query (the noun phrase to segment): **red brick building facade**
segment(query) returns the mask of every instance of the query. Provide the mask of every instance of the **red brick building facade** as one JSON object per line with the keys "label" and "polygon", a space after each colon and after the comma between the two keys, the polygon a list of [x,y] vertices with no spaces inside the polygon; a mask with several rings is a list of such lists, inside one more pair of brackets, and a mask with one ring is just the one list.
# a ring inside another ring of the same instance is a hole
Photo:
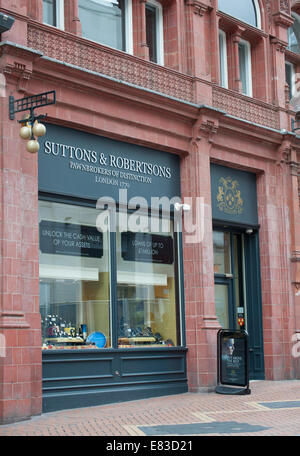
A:
{"label": "red brick building facade", "polygon": [[[285,62],[292,64],[295,75],[300,61],[300,53],[288,45],[288,33],[300,9],[300,2],[259,0],[249,2],[249,9],[257,22],[252,23],[237,10],[236,18],[223,1],[211,0],[170,0],[155,2],[134,0],[123,3],[131,12],[125,17],[127,44],[123,50],[85,36],[83,9],[76,1],[65,0],[56,4],[56,21],[52,26],[42,13],[54,3],[41,0],[0,0],[0,12],[14,18],[13,27],[1,35],[0,57],[1,225],[1,277],[0,326],[5,346],[5,356],[0,357],[0,422],[4,423],[40,414],[42,410],[42,347],[39,278],[38,154],[29,154],[19,134],[21,114],[11,121],[9,117],[9,95],[16,99],[55,90],[56,104],[39,109],[39,114],[47,114],[47,123],[179,156],[180,160],[180,185],[182,198],[204,197],[204,239],[191,245],[183,235],[184,321],[188,389],[196,392],[216,386],[216,336],[221,323],[216,310],[216,284],[227,287],[230,274],[218,278],[214,253],[211,164],[251,173],[256,179],[258,223],[251,226],[259,235],[260,284],[264,378],[272,380],[300,378],[299,358],[295,354],[296,335],[300,333],[300,237],[299,182],[300,141],[292,130],[294,114],[289,98],[289,88],[286,83]],[[147,32],[150,27],[146,13],[148,3],[157,16],[149,39]],[[237,224],[225,222],[216,226],[235,235]],[[243,240],[247,223],[238,225]]]}

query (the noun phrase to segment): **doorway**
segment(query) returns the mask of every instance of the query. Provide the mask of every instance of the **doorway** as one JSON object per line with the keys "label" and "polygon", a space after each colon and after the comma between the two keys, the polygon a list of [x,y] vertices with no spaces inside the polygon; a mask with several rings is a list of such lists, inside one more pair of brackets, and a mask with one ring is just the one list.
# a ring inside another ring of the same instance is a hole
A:
{"label": "doorway", "polygon": [[215,308],[217,317],[221,326],[225,329],[236,330],[240,329],[237,318],[243,315],[245,324],[244,329],[249,333],[250,367],[250,379],[264,379],[263,331],[262,328],[262,312],[260,282],[258,234],[257,230],[241,230],[234,228],[214,227],[213,234],[214,266],[215,290]]}

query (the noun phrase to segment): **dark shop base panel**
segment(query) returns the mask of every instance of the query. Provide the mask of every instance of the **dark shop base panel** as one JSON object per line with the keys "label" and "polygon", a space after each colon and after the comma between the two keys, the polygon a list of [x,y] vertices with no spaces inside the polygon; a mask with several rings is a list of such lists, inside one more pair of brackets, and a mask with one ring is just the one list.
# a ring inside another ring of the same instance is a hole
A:
{"label": "dark shop base panel", "polygon": [[82,350],[78,353],[70,350],[63,350],[43,353],[43,413],[67,409],[86,407],[176,394],[181,394],[188,391],[186,371],[186,351],[184,347],[176,348],[172,347],[152,350],[132,349],[128,352],[113,349],[86,351]]}
{"label": "dark shop base panel", "polygon": [[72,394],[68,395],[43,397],[43,413],[51,412],[60,410],[93,406],[136,400],[169,395],[186,393],[188,389],[186,385],[178,386],[172,386],[168,385],[163,387],[160,385],[152,388],[140,388],[132,387],[132,389],[128,389],[126,388],[112,391],[111,388],[100,392],[90,392],[83,394]]}

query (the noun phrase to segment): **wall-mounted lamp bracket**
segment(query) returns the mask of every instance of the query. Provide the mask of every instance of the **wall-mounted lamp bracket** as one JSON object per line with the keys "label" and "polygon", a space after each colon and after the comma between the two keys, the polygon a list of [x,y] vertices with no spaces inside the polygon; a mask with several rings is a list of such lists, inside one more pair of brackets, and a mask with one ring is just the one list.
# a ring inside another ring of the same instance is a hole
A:
{"label": "wall-mounted lamp bracket", "polygon": [[36,116],[32,115],[29,115],[20,120],[18,120],[18,123],[23,124],[29,123],[29,124],[33,125],[34,121],[37,120],[39,120],[38,121],[47,117],[47,113],[46,115],[40,115]]}
{"label": "wall-mounted lamp bracket", "polygon": [[48,105],[55,104],[56,102],[56,91],[50,91],[43,93],[27,97],[21,99],[15,100],[13,96],[9,96],[9,116],[10,120],[15,120],[15,113],[26,111],[30,111],[30,118],[35,120],[39,118],[34,116],[34,109]]}
{"label": "wall-mounted lamp bracket", "polygon": [[36,116],[34,110],[41,107],[53,104],[56,102],[56,91],[50,91],[43,93],[27,97],[21,99],[15,100],[13,96],[9,96],[9,116],[10,120],[15,120],[15,113],[29,111],[29,113],[25,114],[22,119],[18,121],[22,126],[19,133],[20,137],[25,140],[28,140],[26,147],[27,151],[31,153],[36,153],[40,148],[37,138],[44,136],[46,133],[46,128],[39,120],[46,117],[45,114]]}

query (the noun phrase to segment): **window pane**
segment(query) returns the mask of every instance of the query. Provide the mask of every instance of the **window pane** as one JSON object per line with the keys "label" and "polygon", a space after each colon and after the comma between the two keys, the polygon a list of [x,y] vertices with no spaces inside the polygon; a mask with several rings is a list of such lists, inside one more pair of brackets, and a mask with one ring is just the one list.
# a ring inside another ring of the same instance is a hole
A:
{"label": "window pane", "polygon": [[[176,346],[181,344],[180,329],[180,316],[177,287],[178,283],[176,245],[176,240],[171,226],[169,232],[158,232],[136,233],[129,231],[117,232],[117,278],[118,306],[117,311],[119,347],[166,346]],[[151,220],[145,216],[146,223]]]}
{"label": "window pane", "polygon": [[250,69],[249,58],[250,58],[248,49],[247,45],[243,43],[239,43],[238,47],[239,51],[239,62],[240,78],[242,85],[242,93],[246,95],[250,95],[249,77],[251,77],[250,73]]}
{"label": "window pane", "polygon": [[227,76],[226,71],[227,67],[226,56],[226,49],[225,51],[226,41],[225,36],[221,33],[219,33],[219,42],[220,62],[220,82],[222,87],[227,87]]}
{"label": "window pane", "polygon": [[157,62],[157,12],[156,8],[149,5],[146,5],[146,39],[147,45],[149,48],[149,55],[150,61],[155,62]]}
{"label": "window pane", "polygon": [[215,307],[216,315],[220,324],[223,328],[229,328],[229,324],[228,303],[228,286],[223,284],[215,284]]}
{"label": "window pane", "polygon": [[227,274],[231,273],[230,248],[230,233],[218,231],[213,231],[213,239],[214,261],[214,272],[218,274]]}
{"label": "window pane", "polygon": [[125,50],[125,21],[124,0],[78,0],[79,16],[82,26],[82,36],[105,45],[107,45],[120,50]]}
{"label": "window pane", "polygon": [[296,20],[294,24],[288,30],[288,44],[287,49],[295,53],[300,53],[300,49],[299,44],[297,37],[298,34],[298,36],[300,35],[300,31],[299,22]]}
{"label": "window pane", "polygon": [[110,317],[110,286],[108,238],[108,233],[101,233],[96,229],[95,224],[99,210],[84,207],[40,201],[39,205],[40,251],[40,309],[42,320],[42,335],[44,348],[98,348],[111,346]]}
{"label": "window pane", "polygon": [[286,76],[286,81],[289,86],[289,98],[291,99],[293,95],[293,68],[292,64],[288,63],[285,64]]}
{"label": "window pane", "polygon": [[219,10],[224,12],[245,22],[257,27],[257,17],[255,5],[253,1],[254,0],[218,0],[218,6]]}
{"label": "window pane", "polygon": [[56,14],[56,1],[54,0],[43,0],[43,22],[47,24],[55,26],[57,25]]}

